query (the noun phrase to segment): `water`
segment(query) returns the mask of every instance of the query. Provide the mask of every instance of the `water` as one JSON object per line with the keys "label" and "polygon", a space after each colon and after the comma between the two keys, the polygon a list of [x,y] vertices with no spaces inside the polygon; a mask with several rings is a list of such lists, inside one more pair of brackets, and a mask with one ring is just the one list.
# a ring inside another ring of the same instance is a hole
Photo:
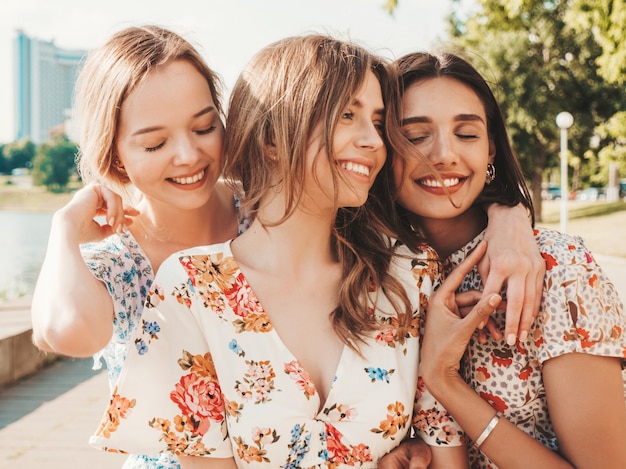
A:
{"label": "water", "polygon": [[4,211],[0,211],[0,302],[31,294],[33,290],[45,254],[52,216],[52,213],[39,213]]}

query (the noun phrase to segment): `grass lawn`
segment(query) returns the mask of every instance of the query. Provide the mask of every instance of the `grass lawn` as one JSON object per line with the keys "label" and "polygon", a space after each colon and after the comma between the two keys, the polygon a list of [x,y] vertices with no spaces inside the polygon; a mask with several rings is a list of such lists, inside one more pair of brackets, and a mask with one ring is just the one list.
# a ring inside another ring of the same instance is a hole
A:
{"label": "grass lawn", "polygon": [[[588,202],[568,201],[568,214],[567,233],[581,236],[590,250],[594,253],[626,258],[626,202],[608,203],[604,201]],[[544,221],[536,223],[538,225],[560,230],[560,201],[544,201],[542,207]]]}

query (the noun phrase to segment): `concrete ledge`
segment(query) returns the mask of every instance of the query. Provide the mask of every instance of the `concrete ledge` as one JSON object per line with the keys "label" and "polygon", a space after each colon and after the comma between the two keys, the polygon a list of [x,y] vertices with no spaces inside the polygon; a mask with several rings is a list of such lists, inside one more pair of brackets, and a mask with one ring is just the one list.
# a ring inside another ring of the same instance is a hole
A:
{"label": "concrete ledge", "polygon": [[40,351],[32,342],[32,329],[30,315],[30,298],[26,297],[4,304],[0,304],[0,388],[36,372],[57,360],[60,356]]}

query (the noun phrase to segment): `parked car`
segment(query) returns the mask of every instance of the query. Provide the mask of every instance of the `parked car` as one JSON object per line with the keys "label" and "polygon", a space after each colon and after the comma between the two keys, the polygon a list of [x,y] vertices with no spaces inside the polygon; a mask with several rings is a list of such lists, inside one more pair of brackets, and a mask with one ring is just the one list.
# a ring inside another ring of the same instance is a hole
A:
{"label": "parked car", "polygon": [[595,201],[599,199],[601,194],[598,188],[591,187],[583,190],[577,191],[575,196],[575,200],[584,201]]}
{"label": "parked car", "polygon": [[542,189],[542,200],[557,200],[561,199],[561,190],[560,186],[552,184],[545,184]]}

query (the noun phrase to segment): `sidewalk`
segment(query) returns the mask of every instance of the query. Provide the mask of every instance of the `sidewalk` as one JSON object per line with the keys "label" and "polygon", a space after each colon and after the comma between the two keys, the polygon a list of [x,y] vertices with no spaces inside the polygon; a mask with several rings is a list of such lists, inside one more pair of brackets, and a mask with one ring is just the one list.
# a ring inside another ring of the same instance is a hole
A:
{"label": "sidewalk", "polygon": [[[108,399],[106,372],[91,371],[92,359],[81,360],[61,359],[34,375],[11,386],[0,389],[0,467],[4,469],[53,469],[78,468],[98,469],[119,468],[125,459],[123,455],[102,452],[88,446],[88,439],[97,426]],[[597,255],[597,260],[619,291],[622,301],[626,302],[626,259]]]}
{"label": "sidewalk", "polygon": [[92,359],[80,360],[62,359],[34,375],[0,391],[0,467],[4,469],[59,469],[63,468],[92,469],[119,468],[125,459],[124,455],[103,452],[88,446],[88,439],[97,427],[108,400],[106,373],[91,371]]}

